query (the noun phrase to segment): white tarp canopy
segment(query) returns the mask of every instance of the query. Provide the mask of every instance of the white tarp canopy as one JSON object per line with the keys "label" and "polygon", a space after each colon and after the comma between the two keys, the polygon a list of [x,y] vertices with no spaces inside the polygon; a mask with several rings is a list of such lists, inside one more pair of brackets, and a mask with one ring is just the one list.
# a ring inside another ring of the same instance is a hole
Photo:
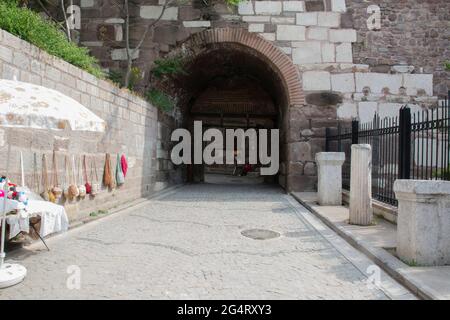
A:
{"label": "white tarp canopy", "polygon": [[79,131],[92,131],[101,132],[105,131],[106,122],[75,100],[52,89],[28,83],[10,80],[0,79],[0,126],[15,127],[23,127],[41,129],[63,130],[67,128]]}

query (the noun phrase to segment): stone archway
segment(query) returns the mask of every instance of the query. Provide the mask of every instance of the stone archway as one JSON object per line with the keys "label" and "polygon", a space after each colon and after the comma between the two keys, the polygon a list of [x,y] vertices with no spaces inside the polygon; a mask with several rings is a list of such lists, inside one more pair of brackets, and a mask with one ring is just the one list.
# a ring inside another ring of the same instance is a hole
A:
{"label": "stone archway", "polygon": [[287,92],[288,106],[297,105],[303,105],[305,102],[303,91],[302,81],[297,68],[286,54],[270,42],[255,33],[251,33],[244,29],[238,28],[216,28],[203,31],[193,35],[182,45],[186,49],[190,49],[194,56],[198,55],[206,46],[210,45],[228,43],[237,44],[252,50],[278,73],[283,81],[283,85]]}
{"label": "stone archway", "polygon": [[[211,61],[222,55],[226,58],[233,56],[233,63],[239,64],[241,69],[245,69],[245,73],[256,75],[257,80],[263,79],[265,89],[275,101],[279,115],[276,121],[276,128],[280,129],[280,173],[277,181],[290,192],[289,166],[291,133],[290,126],[290,112],[293,107],[302,107],[305,103],[301,78],[298,70],[289,57],[277,47],[259,35],[240,28],[220,28],[207,30],[194,34],[180,46],[179,50],[186,57],[187,65],[195,66],[190,71],[186,81],[188,95],[183,100],[182,104],[187,106],[201,95],[210,79],[210,73],[219,74],[222,78],[225,73],[215,71]],[[241,55],[243,61],[235,56]],[[189,106],[186,112],[190,112]]]}

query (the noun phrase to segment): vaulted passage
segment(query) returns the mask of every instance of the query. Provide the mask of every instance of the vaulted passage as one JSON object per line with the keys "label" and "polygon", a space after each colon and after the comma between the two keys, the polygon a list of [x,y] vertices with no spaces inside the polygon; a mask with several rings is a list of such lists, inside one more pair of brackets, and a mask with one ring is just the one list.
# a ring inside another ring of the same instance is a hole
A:
{"label": "vaulted passage", "polygon": [[[223,132],[227,129],[279,129],[279,164],[281,169],[277,175],[269,177],[259,177],[259,164],[251,167],[251,174],[245,179],[234,179],[244,169],[231,165],[199,165],[187,166],[186,181],[205,181],[209,174],[232,176],[235,182],[278,182],[289,190],[288,168],[289,114],[290,107],[305,104],[302,88],[302,83],[297,69],[292,63],[291,59],[278,48],[258,35],[239,28],[219,28],[204,31],[193,35],[179,48],[179,53],[187,57],[186,73],[175,80],[178,91],[178,100],[183,120],[183,127],[193,130],[194,121],[201,120],[203,124],[203,131],[207,128],[217,128]],[[256,178],[251,181],[250,176]]]}
{"label": "vaulted passage", "polygon": [[[224,43],[212,45],[192,60],[187,69],[187,75],[182,81],[182,86],[185,90],[185,94],[181,108],[185,117],[185,126],[192,130],[194,121],[202,121],[203,129],[214,128],[221,130],[225,136],[225,129],[271,129],[278,128],[284,133],[282,122],[287,108],[286,90],[282,81],[274,70],[260,57],[249,49],[237,44]],[[277,182],[277,176],[265,177],[260,176],[260,162],[256,165],[252,165],[251,170],[248,174],[243,173],[243,166],[227,164],[200,165],[187,168],[187,177],[189,181],[254,183]],[[246,163],[249,158],[249,150],[246,146]],[[280,160],[284,160],[283,151],[280,151]],[[243,174],[245,178],[234,178]]]}

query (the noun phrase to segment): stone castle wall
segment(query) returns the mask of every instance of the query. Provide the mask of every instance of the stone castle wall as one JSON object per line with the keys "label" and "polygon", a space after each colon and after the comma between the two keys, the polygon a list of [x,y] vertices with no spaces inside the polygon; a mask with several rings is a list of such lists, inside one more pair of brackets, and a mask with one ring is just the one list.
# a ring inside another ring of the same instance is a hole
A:
{"label": "stone castle wall", "polygon": [[[450,2],[446,0],[430,0],[426,1],[408,0],[403,1],[373,0],[369,3],[364,1],[351,1],[347,0],[348,14],[346,18],[347,24],[357,30],[358,39],[353,46],[354,59],[356,63],[369,64],[372,70],[378,70],[382,72],[389,72],[392,66],[403,64],[413,66],[417,73],[422,67],[424,73],[434,74],[434,95],[445,96],[450,88],[450,71],[445,71],[444,62],[450,60]],[[369,31],[367,25],[368,14],[367,10],[368,4],[377,4],[381,10],[381,30]]]}
{"label": "stone castle wall", "polygon": [[[364,13],[370,3],[363,1],[338,0],[272,1],[244,1],[237,7],[230,7],[220,0],[199,1],[190,0],[167,9],[155,28],[148,35],[143,45],[134,57],[134,65],[143,73],[144,79],[137,87],[144,90],[148,83],[149,73],[155,59],[180,48],[193,35],[209,29],[234,28],[253,33],[282,50],[295,66],[302,79],[302,95],[306,97],[305,105],[290,106],[288,123],[289,163],[281,167],[282,172],[289,172],[290,183],[295,190],[314,189],[316,178],[315,153],[324,149],[325,127],[333,127],[338,119],[347,120],[358,117],[362,122],[371,121],[376,111],[383,117],[396,116],[401,106],[408,104],[415,112],[438,102],[436,95],[445,92],[448,86],[444,80],[449,74],[442,70],[441,61],[448,58],[446,19],[445,13],[435,13],[434,5],[427,5],[428,1],[420,1],[418,20],[431,19],[431,24],[420,23],[421,29],[417,30],[413,23],[404,17],[414,16],[417,10],[411,1],[400,1],[394,5],[389,1],[373,1],[380,4],[383,24],[380,31],[366,31],[364,24],[370,14]],[[126,57],[124,39],[124,21],[120,11],[111,0],[82,0],[73,2],[81,6],[82,27],[79,33],[79,40],[99,58],[103,67],[109,70],[124,70]],[[164,0],[139,0],[131,7],[132,25],[130,32],[133,46],[137,43],[148,24],[158,17]],[[416,45],[404,43],[407,38],[416,40]],[[434,54],[418,52],[422,46]],[[430,42],[424,40],[434,36],[436,32],[440,35]],[[444,1],[443,9],[450,5]],[[408,66],[397,66],[404,63]]]}
{"label": "stone castle wall", "polygon": [[[296,61],[300,61],[310,54],[314,57],[309,63],[352,63],[368,65],[367,70],[382,73],[390,73],[393,66],[401,64],[413,65],[416,73],[434,74],[433,95],[445,95],[449,86],[449,74],[443,67],[444,60],[450,59],[448,27],[450,5],[447,0],[429,1],[419,1],[415,0],[399,1],[377,0],[371,2],[352,0],[262,1],[244,2],[238,8],[230,6],[219,0],[201,1],[191,0],[167,9],[154,31],[149,34],[142,48],[136,56],[135,63],[144,73],[146,78],[154,60],[175,48],[193,34],[208,28],[232,27],[243,28],[260,34],[267,39],[275,42]],[[120,11],[108,0],[78,0],[82,10],[82,28],[80,32],[80,41],[91,49],[94,55],[100,58],[104,67],[113,70],[118,70],[124,66],[123,20]],[[131,8],[132,18],[131,39],[138,40],[146,25],[155,19],[160,13],[162,0],[140,0]],[[380,5],[382,22],[380,30],[368,31],[366,20],[371,16],[367,11],[367,7],[374,4]],[[330,40],[331,44],[323,45],[321,50],[316,43],[310,43],[312,47],[306,52],[300,48],[305,40],[312,42]],[[329,37],[327,28],[331,30]],[[142,83],[146,83],[147,78]]]}
{"label": "stone castle wall", "polygon": [[55,131],[24,128],[0,127],[0,172],[6,172],[8,146],[11,146],[9,171],[13,181],[20,182],[20,171],[19,152],[23,151],[26,183],[29,187],[34,188],[33,152],[37,154],[38,174],[41,175],[41,159],[44,152],[47,156],[47,164],[50,169],[53,149],[57,152],[59,180],[63,185],[65,179],[64,155],[87,155],[89,161],[95,160],[100,182],[102,178],[105,153],[110,153],[113,167],[116,162],[116,153],[123,153],[128,157],[129,171],[124,185],[112,191],[104,189],[94,198],[87,197],[81,200],[63,202],[72,221],[82,218],[94,210],[107,209],[138,198],[147,196],[177,181],[176,173],[168,159],[168,154],[170,133],[175,124],[169,116],[158,113],[157,109],[139,97],[117,87],[106,81],[100,80],[85,72],[65,62],[46,53],[24,41],[0,29],[0,78],[23,81],[54,89],[75,99],[107,122],[105,133],[73,131]]}

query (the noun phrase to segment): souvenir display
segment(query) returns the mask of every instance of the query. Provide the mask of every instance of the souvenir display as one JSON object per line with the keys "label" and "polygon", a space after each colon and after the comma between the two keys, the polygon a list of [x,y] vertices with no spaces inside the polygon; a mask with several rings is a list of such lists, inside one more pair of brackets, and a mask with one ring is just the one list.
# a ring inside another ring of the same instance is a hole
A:
{"label": "souvenir display", "polygon": [[117,154],[116,167],[116,178],[117,186],[124,184],[124,174],[122,170],[121,161],[119,154]]}
{"label": "souvenir display", "polygon": [[80,198],[84,198],[86,195],[86,188],[84,184],[82,183],[81,172],[81,155],[78,160],[77,175],[77,181],[78,185],[79,195]]}
{"label": "souvenir display", "polygon": [[57,161],[56,154],[57,153],[53,152],[53,165],[52,172],[53,170],[52,176],[53,178],[52,185],[53,183],[52,192],[57,202],[62,196],[63,191],[59,184],[58,177]]}

